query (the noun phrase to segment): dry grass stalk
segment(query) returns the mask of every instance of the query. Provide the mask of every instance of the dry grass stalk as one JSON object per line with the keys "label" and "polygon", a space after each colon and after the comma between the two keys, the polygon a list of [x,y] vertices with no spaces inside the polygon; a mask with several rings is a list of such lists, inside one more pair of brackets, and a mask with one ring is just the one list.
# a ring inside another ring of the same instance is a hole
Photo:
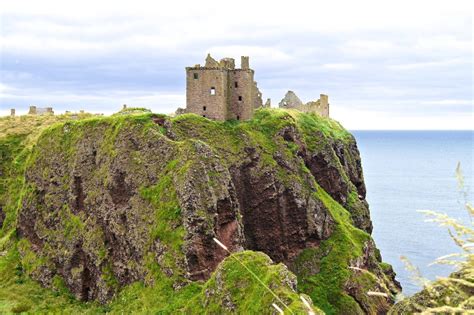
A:
{"label": "dry grass stalk", "polygon": [[274,303],[272,303],[272,305],[280,314],[284,314],[283,310],[276,304]]}
{"label": "dry grass stalk", "polygon": [[383,292],[369,291],[368,290],[367,295],[372,296],[378,296],[387,298],[388,296],[388,294]]}

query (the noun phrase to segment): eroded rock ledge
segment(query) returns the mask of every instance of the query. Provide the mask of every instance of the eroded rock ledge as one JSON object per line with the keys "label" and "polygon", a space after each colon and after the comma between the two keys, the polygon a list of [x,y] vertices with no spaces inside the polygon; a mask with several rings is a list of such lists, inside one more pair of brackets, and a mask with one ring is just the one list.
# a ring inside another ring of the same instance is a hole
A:
{"label": "eroded rock ledge", "polygon": [[[59,276],[75,296],[83,300],[107,301],[122,287],[137,281],[153,284],[156,270],[173,279],[176,291],[192,281],[207,280],[227,254],[212,241],[215,236],[228,246],[231,251],[251,250],[265,252],[273,261],[285,263],[298,276],[299,290],[311,296],[316,305],[326,311],[383,312],[387,311],[399,286],[390,267],[384,264],[370,236],[372,230],[359,154],[354,138],[335,122],[318,116],[289,111],[265,109],[258,112],[253,120],[238,124],[230,122],[218,123],[193,115],[182,115],[173,119],[155,114],[104,118],[66,123],[50,128],[42,134],[30,158],[18,224],[18,233],[23,239],[20,249],[23,256],[32,255],[37,258],[30,275],[47,287]],[[387,293],[390,298],[376,297],[367,299],[365,294],[369,289]],[[322,296],[320,292],[330,292],[331,296]]]}

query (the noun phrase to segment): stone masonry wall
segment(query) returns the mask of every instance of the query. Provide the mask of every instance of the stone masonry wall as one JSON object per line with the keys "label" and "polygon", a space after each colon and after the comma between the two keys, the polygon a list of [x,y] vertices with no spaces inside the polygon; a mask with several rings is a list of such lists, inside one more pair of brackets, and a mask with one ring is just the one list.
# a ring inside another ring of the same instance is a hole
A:
{"label": "stone masonry wall", "polygon": [[[186,112],[193,113],[212,119],[219,120],[225,120],[227,117],[227,97],[228,99],[227,88],[228,83],[227,76],[227,72],[225,69],[217,68],[213,69],[203,68],[186,68],[186,80],[187,84],[186,97],[187,105]],[[215,95],[211,95],[211,88],[215,88]],[[197,74],[197,78],[195,78],[195,74]]]}
{"label": "stone masonry wall", "polygon": [[301,101],[293,91],[288,91],[283,99],[280,101],[279,106],[281,108],[296,109],[303,112],[308,113],[315,113],[320,115],[324,117],[329,117],[329,109],[328,96],[324,94],[320,94],[320,99],[315,101],[311,101],[305,104]]}
{"label": "stone masonry wall", "polygon": [[[262,106],[261,94],[256,85],[254,78],[254,71],[249,68],[249,57],[242,56],[241,69],[235,69],[235,63],[233,58],[225,58],[218,62],[208,55],[206,59],[206,63],[204,67],[198,65],[186,68],[186,98],[187,104],[185,112],[190,113],[194,113],[211,119],[220,120],[232,119],[245,120],[252,118],[255,109]],[[215,94],[211,93],[211,88],[215,88]]]}
{"label": "stone masonry wall", "polygon": [[237,69],[229,72],[229,105],[228,119],[234,119],[243,120],[250,119],[253,115],[253,96],[254,82],[253,80],[254,74],[252,70]]}

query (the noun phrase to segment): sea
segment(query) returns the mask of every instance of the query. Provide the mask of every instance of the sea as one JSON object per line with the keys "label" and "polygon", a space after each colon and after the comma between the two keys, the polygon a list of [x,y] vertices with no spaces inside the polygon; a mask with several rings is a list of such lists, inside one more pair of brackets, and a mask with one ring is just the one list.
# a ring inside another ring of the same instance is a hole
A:
{"label": "sea", "polygon": [[[418,210],[431,210],[444,213],[473,227],[470,218],[464,206],[465,202],[474,203],[473,193],[474,155],[474,131],[351,131],[356,139],[360,151],[367,192],[374,229],[373,236],[384,261],[392,264],[403,289],[403,294],[409,296],[420,290],[420,285],[412,279],[413,273],[408,271],[400,257],[405,256],[419,271],[424,278],[431,280],[448,275],[454,270],[451,266],[431,264],[439,257],[460,251],[451,238],[446,227],[440,227],[436,223],[426,222],[427,217]],[[464,192],[459,188],[455,170],[459,162],[464,178]]]}

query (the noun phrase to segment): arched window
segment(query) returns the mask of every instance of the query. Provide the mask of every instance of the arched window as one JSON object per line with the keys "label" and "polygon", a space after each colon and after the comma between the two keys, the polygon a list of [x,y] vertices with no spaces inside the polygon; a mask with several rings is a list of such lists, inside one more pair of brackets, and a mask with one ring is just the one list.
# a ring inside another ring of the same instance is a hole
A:
{"label": "arched window", "polygon": [[216,91],[215,87],[211,87],[210,91],[210,95],[216,95]]}

